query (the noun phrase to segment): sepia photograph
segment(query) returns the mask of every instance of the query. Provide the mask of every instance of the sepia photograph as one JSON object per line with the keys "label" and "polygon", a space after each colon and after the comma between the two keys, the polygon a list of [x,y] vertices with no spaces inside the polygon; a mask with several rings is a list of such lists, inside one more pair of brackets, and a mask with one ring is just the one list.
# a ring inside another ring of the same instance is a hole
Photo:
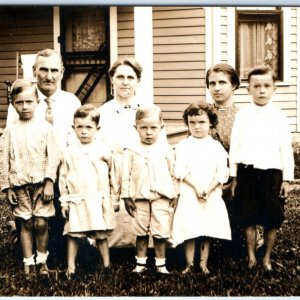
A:
{"label": "sepia photograph", "polygon": [[0,256],[0,296],[61,297],[161,297],[214,296],[221,297],[300,296],[300,234],[300,6],[265,3],[259,6],[237,5],[168,4],[84,5],[79,3],[55,5],[0,5]]}

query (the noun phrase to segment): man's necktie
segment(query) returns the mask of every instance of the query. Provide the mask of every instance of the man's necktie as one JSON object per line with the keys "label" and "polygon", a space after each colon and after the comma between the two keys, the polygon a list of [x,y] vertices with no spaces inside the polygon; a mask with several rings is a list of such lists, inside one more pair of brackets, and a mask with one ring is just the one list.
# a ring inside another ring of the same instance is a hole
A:
{"label": "man's necktie", "polygon": [[53,124],[53,120],[52,105],[52,99],[50,98],[46,98],[45,101],[47,105],[47,108],[45,114],[45,118],[49,123]]}

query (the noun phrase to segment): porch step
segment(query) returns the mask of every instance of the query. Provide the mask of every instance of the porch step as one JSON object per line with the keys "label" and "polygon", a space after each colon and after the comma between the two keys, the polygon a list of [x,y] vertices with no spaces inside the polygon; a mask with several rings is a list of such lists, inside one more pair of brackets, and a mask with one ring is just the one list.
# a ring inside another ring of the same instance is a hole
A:
{"label": "porch step", "polygon": [[178,142],[187,137],[187,128],[185,124],[181,123],[171,123],[165,122],[165,127],[168,141],[170,145],[176,145]]}

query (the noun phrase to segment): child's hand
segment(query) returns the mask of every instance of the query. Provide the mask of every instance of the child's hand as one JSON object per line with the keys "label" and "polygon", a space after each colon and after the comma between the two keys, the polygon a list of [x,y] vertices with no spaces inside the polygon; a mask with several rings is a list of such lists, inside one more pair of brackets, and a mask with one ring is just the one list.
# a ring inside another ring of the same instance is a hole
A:
{"label": "child's hand", "polygon": [[195,190],[197,198],[202,202],[205,202],[207,199],[207,195],[205,191],[202,191],[204,190],[198,187],[195,187]]}
{"label": "child's hand", "polygon": [[232,181],[230,181],[230,183],[223,184],[221,188],[222,188],[222,194],[226,199],[231,201],[233,200],[231,188],[232,184]]}
{"label": "child's hand", "polygon": [[62,206],[61,211],[62,215],[64,219],[68,219],[69,217],[69,206]]}
{"label": "child's hand", "polygon": [[18,203],[16,195],[12,189],[8,189],[6,192],[6,196],[11,205],[17,205]]}
{"label": "child's hand", "polygon": [[289,182],[285,181],[283,181],[280,188],[280,192],[279,196],[285,199],[288,198],[289,194],[291,190],[291,186],[290,186]]}
{"label": "child's hand", "polygon": [[120,210],[120,205],[119,204],[115,204],[113,205],[114,209],[114,212],[119,212]]}
{"label": "child's hand", "polygon": [[202,202],[206,202],[208,198],[208,196],[206,192],[204,190],[203,192],[198,195],[197,195],[199,200]]}
{"label": "child's hand", "polygon": [[46,180],[45,183],[43,191],[43,201],[46,202],[50,201],[54,199],[54,191],[53,182],[50,180]]}
{"label": "child's hand", "polygon": [[130,198],[123,198],[125,206],[125,208],[128,214],[133,218],[134,218],[134,211],[136,211],[136,207],[133,200]]}
{"label": "child's hand", "polygon": [[171,199],[169,206],[173,208],[174,210],[175,211],[177,207],[178,203],[178,197]]}
{"label": "child's hand", "polygon": [[42,199],[43,199],[43,192],[44,194],[43,188],[44,190],[43,186],[39,186],[41,187],[36,188],[33,195],[33,201],[37,201],[39,198]]}

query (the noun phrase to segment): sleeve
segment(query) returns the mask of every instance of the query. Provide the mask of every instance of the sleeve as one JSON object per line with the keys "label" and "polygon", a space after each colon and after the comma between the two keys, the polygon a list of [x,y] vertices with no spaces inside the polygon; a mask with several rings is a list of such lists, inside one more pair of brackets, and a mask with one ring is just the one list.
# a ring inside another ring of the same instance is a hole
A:
{"label": "sleeve", "polygon": [[176,148],[175,153],[175,157],[174,174],[177,179],[182,180],[188,175],[189,171],[186,159],[187,154],[185,150],[186,149],[186,145],[185,141],[186,141],[185,139],[184,141],[179,143]]}
{"label": "sleeve", "polygon": [[61,163],[59,167],[59,174],[58,183],[60,194],[59,201],[60,199],[60,205],[63,206],[67,206],[69,205],[68,201],[64,200],[61,200],[65,197],[63,196],[69,195],[68,184],[67,186],[68,167],[67,161],[64,155],[62,155],[62,158]]}
{"label": "sleeve", "polygon": [[6,128],[6,130],[4,130],[3,134],[0,139],[0,145],[2,154],[1,156],[0,171],[0,175],[1,191],[3,191],[6,189],[10,188],[9,178],[10,162],[10,157],[11,141],[9,132]]}
{"label": "sleeve", "polygon": [[121,196],[121,198],[130,198],[130,182],[132,166],[132,152],[129,150],[125,149],[123,156],[122,173]]}
{"label": "sleeve", "polygon": [[109,197],[110,195],[110,191],[109,172],[109,167],[107,161],[106,161],[101,158],[100,159],[99,165],[100,171],[99,169],[100,179],[100,190],[104,195],[105,197]]}
{"label": "sleeve", "polygon": [[282,120],[281,131],[282,129],[281,138],[281,152],[283,167],[283,180],[294,180],[294,169],[295,165],[293,152],[292,143],[292,136],[289,123],[286,116],[283,116]]}
{"label": "sleeve", "polygon": [[101,141],[99,143],[99,147],[101,150],[100,155],[101,159],[107,163],[109,167],[109,169],[111,169],[112,161],[112,149],[106,144]]}
{"label": "sleeve", "polygon": [[6,127],[10,127],[15,121],[19,119],[19,117],[15,109],[12,104],[9,104],[8,109],[8,111],[6,123]]}
{"label": "sleeve", "polygon": [[179,193],[179,184],[178,180],[175,176],[174,170],[175,162],[175,153],[173,149],[170,149],[167,154],[167,160],[169,169],[173,183],[175,190],[177,196]]}
{"label": "sleeve", "polygon": [[[67,185],[68,166],[65,155],[64,154],[61,163],[59,167],[59,176],[58,181],[59,185],[60,197],[68,195],[69,193]],[[68,205],[67,202],[61,202],[61,206],[66,206]]]}
{"label": "sleeve", "polygon": [[122,165],[122,155],[118,153],[114,152],[113,152],[111,156],[111,160],[109,173],[110,177],[110,193],[111,199],[113,204],[118,204],[120,200],[121,188]]}
{"label": "sleeve", "polygon": [[47,161],[45,173],[45,178],[49,178],[54,182],[56,181],[57,173],[58,168],[61,160],[61,153],[59,149],[58,141],[56,138],[52,129],[48,129],[46,136],[47,144]]}
{"label": "sleeve", "polygon": [[216,173],[215,179],[220,183],[223,184],[227,182],[228,181],[229,173],[229,169],[227,165],[228,154],[227,153],[223,147],[218,141],[217,144],[218,143],[217,148],[218,150],[215,156],[217,160],[217,164]]}

